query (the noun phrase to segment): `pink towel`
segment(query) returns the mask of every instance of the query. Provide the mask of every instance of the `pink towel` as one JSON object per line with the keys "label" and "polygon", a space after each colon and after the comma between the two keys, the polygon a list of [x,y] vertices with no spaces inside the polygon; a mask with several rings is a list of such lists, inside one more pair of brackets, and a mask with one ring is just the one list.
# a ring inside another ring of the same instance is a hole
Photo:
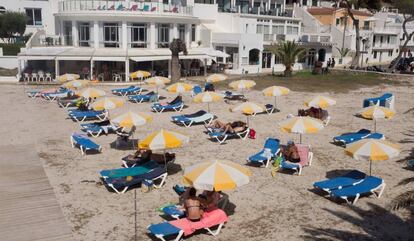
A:
{"label": "pink towel", "polygon": [[309,164],[309,160],[308,156],[309,152],[309,147],[308,145],[296,144],[297,150],[298,148],[298,153],[300,157],[300,162],[301,166],[305,166]]}
{"label": "pink towel", "polygon": [[228,221],[228,217],[224,211],[220,209],[217,209],[210,212],[205,212],[201,220],[197,222],[192,222],[187,219],[188,218],[183,218],[178,220],[170,221],[169,223],[174,226],[184,231],[184,235],[186,236],[190,235],[199,229],[208,228],[215,226]]}

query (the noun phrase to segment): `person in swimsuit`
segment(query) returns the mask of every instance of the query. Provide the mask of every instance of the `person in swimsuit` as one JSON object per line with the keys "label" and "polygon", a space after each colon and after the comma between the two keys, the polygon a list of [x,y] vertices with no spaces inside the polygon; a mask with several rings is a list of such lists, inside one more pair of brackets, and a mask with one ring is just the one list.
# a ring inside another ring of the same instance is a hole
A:
{"label": "person in swimsuit", "polygon": [[288,141],[285,149],[283,149],[283,154],[286,160],[296,163],[300,162],[300,158],[297,147],[293,141]]}
{"label": "person in swimsuit", "polygon": [[201,203],[199,199],[196,195],[196,189],[192,187],[192,188],[189,189],[188,196],[184,203],[184,208],[186,209],[187,219],[188,219],[193,222],[195,222],[200,221],[203,213],[203,211],[201,208]]}
{"label": "person in swimsuit", "polygon": [[208,128],[219,129],[226,133],[233,133],[240,132],[245,130],[247,125],[243,122],[242,121],[238,121],[226,123],[224,123],[218,120],[215,120],[211,125],[205,126]]}

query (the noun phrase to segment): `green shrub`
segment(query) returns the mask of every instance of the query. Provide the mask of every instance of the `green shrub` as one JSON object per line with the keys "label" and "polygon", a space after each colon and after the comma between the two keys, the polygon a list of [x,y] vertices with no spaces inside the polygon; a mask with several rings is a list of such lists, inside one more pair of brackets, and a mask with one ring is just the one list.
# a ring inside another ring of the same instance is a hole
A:
{"label": "green shrub", "polygon": [[20,52],[20,48],[24,47],[26,45],[23,43],[14,43],[10,44],[6,43],[0,43],[0,48],[4,49],[3,50],[3,55],[8,56],[15,56]]}

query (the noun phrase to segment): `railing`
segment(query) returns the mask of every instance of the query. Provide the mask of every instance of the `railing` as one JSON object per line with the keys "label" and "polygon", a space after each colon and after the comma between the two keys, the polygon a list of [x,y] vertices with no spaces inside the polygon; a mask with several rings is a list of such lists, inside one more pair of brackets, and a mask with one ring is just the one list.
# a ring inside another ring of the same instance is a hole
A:
{"label": "railing", "polygon": [[282,11],[281,9],[272,9],[266,10],[265,8],[257,7],[245,7],[238,6],[229,8],[231,7],[226,8],[222,7],[223,8],[218,7],[218,12],[236,13],[247,14],[262,15],[269,16],[290,17],[294,16],[293,15],[293,11],[291,10],[287,10],[283,12]]}
{"label": "railing", "polygon": [[323,34],[325,35],[317,34],[319,35],[311,34],[302,34],[301,38],[301,42],[308,43],[308,42],[313,43],[318,42],[323,43],[327,43],[331,42],[331,36],[329,35]]}
{"label": "railing", "polygon": [[169,4],[165,4],[156,2],[140,2],[118,1],[80,0],[63,0],[58,3],[58,8],[60,13],[68,12],[91,11],[95,11],[99,12],[110,11],[122,13],[128,12],[131,13],[154,13],[186,15],[192,15],[193,11],[192,6],[182,6]]}
{"label": "railing", "polygon": [[281,42],[286,40],[286,35],[282,34],[263,34],[263,41],[270,42]]}

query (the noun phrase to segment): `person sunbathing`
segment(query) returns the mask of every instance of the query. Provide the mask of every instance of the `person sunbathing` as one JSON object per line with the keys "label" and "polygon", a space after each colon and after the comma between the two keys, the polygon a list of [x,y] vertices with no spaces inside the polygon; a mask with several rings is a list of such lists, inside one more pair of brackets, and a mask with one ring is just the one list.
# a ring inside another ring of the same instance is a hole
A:
{"label": "person sunbathing", "polygon": [[196,196],[196,189],[192,187],[192,188],[189,189],[188,196],[184,203],[184,207],[186,211],[187,217],[187,219],[193,222],[195,222],[200,221],[203,214],[203,209],[202,211],[200,199]]}
{"label": "person sunbathing", "polygon": [[291,162],[296,163],[300,162],[300,158],[298,150],[294,142],[293,141],[289,141],[288,140],[287,145],[283,150],[282,148],[282,153],[285,158],[285,160],[287,160]]}
{"label": "person sunbathing", "polygon": [[216,120],[210,125],[206,126],[206,128],[218,129],[226,133],[234,133],[241,132],[245,130],[247,126],[247,124],[241,121],[238,121],[225,123],[218,120]]}
{"label": "person sunbathing", "polygon": [[209,212],[218,208],[218,203],[220,199],[220,193],[215,191],[204,191],[200,196],[201,200],[201,203],[205,212]]}
{"label": "person sunbathing", "polygon": [[324,117],[324,111],[320,108],[310,107],[312,108],[310,108],[306,110],[302,109],[298,110],[298,116],[307,116],[315,118],[320,119],[322,120]]}

